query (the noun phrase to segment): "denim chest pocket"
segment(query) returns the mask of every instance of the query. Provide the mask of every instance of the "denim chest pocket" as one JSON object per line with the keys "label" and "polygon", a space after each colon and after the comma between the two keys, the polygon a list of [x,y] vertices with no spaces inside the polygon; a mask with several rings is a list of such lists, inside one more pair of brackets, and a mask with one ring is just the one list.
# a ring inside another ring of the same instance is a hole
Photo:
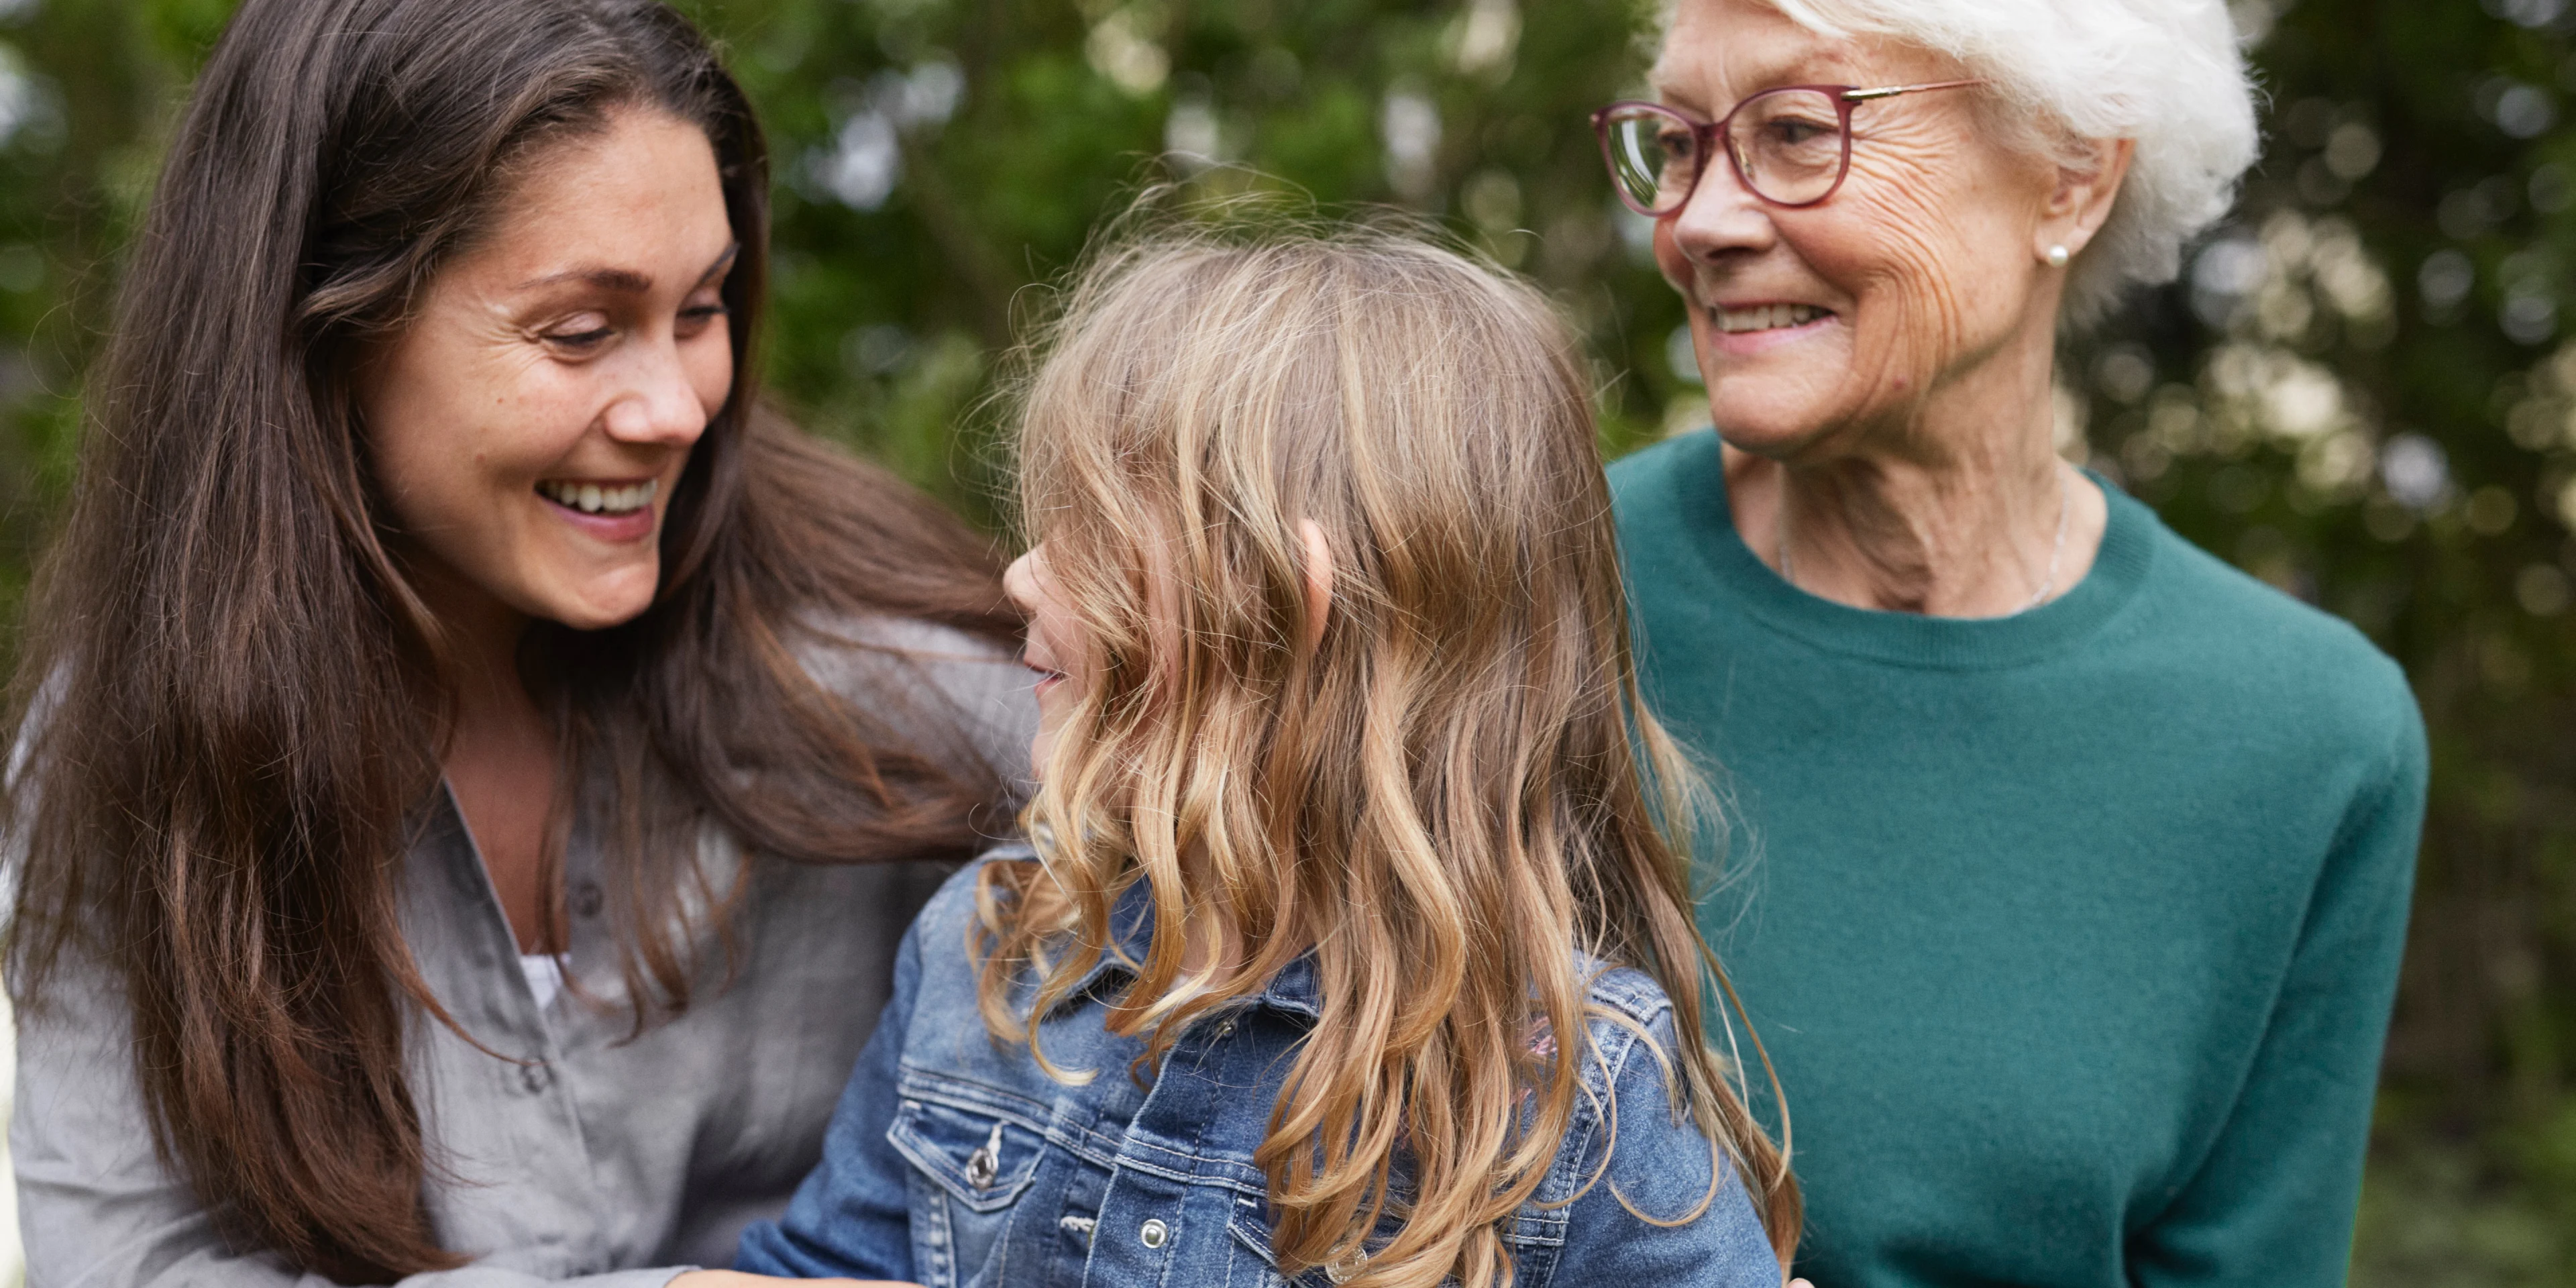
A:
{"label": "denim chest pocket", "polygon": [[908,1160],[968,1209],[978,1212],[995,1212],[1014,1203],[1033,1180],[1045,1148],[1041,1136],[997,1115],[931,1102],[908,1100],[901,1104],[887,1137]]}
{"label": "denim chest pocket", "polygon": [[962,1288],[970,1284],[1000,1284],[1008,1281],[1007,1271],[990,1264],[1005,1244],[1016,1205],[1034,1182],[1047,1148],[1042,1135],[994,1113],[932,1101],[906,1099],[900,1106],[886,1138],[912,1165],[910,1188],[916,1268],[932,1288]]}

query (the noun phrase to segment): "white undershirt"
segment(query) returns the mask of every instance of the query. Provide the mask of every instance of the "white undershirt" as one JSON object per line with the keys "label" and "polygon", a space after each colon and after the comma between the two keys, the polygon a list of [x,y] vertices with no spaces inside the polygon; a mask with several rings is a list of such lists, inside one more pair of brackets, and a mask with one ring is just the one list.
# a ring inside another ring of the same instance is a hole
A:
{"label": "white undershirt", "polygon": [[551,954],[521,954],[518,959],[538,1011],[544,1012],[563,988],[564,974],[560,958]]}

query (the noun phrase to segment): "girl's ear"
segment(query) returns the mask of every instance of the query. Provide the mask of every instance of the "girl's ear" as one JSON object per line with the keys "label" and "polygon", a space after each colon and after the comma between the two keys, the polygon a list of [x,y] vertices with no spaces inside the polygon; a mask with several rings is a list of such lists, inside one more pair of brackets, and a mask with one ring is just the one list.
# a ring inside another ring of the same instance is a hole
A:
{"label": "girl's ear", "polygon": [[1335,572],[1333,555],[1320,525],[1311,519],[1302,519],[1297,526],[1305,548],[1304,576],[1306,584],[1307,618],[1304,645],[1310,653],[1319,647],[1329,617]]}

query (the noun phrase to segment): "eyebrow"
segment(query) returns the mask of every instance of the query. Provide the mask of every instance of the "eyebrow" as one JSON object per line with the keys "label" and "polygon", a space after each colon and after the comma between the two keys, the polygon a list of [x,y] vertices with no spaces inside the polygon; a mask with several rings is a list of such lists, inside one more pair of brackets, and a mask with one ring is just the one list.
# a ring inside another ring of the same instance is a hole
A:
{"label": "eyebrow", "polygon": [[[578,282],[618,294],[644,294],[651,290],[654,282],[650,275],[627,269],[605,266],[583,266],[535,278],[518,284],[515,289],[524,291],[571,282]],[[729,246],[693,285],[693,289],[723,274],[739,257],[741,246],[738,242]]]}

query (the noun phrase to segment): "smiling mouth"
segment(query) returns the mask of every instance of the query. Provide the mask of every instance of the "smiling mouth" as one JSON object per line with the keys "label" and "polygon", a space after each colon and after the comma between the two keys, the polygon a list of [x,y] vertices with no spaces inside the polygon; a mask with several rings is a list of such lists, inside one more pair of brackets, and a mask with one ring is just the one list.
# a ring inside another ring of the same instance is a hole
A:
{"label": "smiling mouth", "polygon": [[1774,303],[1738,308],[1710,307],[1710,316],[1720,332],[1731,334],[1794,328],[1833,316],[1831,311],[1811,305]]}
{"label": "smiling mouth", "polygon": [[613,516],[633,513],[649,506],[658,495],[659,481],[655,479],[632,485],[602,487],[600,484],[558,480],[549,480],[538,483],[536,489],[541,496],[562,506],[588,514]]}

